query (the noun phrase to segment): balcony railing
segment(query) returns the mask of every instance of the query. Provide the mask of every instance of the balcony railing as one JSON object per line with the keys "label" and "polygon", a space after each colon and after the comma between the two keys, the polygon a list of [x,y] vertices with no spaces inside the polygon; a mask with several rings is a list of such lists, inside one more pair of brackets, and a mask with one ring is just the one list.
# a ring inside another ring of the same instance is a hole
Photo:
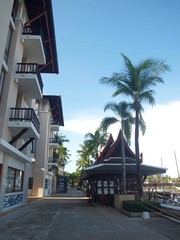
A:
{"label": "balcony railing", "polygon": [[49,143],[53,143],[58,144],[58,139],[54,138],[49,138]]}
{"label": "balcony railing", "polygon": [[48,163],[54,163],[58,164],[59,160],[57,158],[49,157],[48,159]]}
{"label": "balcony railing", "polygon": [[42,35],[42,31],[40,27],[32,26],[25,26],[23,30],[22,34],[27,35]]}
{"label": "balcony railing", "polygon": [[36,74],[39,84],[41,91],[43,90],[43,83],[40,73],[38,64],[34,63],[17,63],[17,69],[16,73],[19,74]]}
{"label": "balcony railing", "polygon": [[32,122],[37,131],[40,132],[40,123],[38,118],[33,108],[11,108],[10,111],[10,115],[9,120],[12,121],[21,121]]}

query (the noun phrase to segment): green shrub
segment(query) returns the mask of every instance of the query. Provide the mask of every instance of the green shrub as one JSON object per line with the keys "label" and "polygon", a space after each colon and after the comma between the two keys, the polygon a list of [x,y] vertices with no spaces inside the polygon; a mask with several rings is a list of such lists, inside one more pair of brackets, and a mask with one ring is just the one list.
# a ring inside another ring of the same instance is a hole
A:
{"label": "green shrub", "polygon": [[161,211],[156,208],[159,208],[160,210],[161,206],[160,203],[155,201],[148,201],[132,200],[126,200],[128,201],[123,201],[122,203],[123,209],[124,209],[131,212],[144,212],[144,211],[148,212],[157,211]]}

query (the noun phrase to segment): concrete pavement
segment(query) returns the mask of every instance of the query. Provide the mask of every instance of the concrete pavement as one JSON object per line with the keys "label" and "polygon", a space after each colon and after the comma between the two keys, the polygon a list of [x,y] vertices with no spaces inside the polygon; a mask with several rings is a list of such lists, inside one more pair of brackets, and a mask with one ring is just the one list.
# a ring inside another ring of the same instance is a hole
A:
{"label": "concrete pavement", "polygon": [[136,218],[130,218],[121,214],[120,212],[110,207],[103,207],[90,204],[81,191],[71,190],[66,194],[61,194],[48,197],[35,201],[7,215],[0,216],[0,240],[90,240],[94,239],[99,240],[130,240],[134,239],[141,240],[180,240],[180,225],[163,218],[157,217],[147,220]]}

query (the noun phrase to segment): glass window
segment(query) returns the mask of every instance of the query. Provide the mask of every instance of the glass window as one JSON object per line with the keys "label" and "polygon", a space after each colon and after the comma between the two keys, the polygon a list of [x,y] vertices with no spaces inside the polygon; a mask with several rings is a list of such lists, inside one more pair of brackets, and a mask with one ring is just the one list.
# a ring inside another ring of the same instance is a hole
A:
{"label": "glass window", "polygon": [[28,188],[29,189],[33,189],[33,178],[31,177],[29,177]]}
{"label": "glass window", "polygon": [[21,191],[22,185],[22,171],[16,170],[15,183],[15,189],[14,187],[15,191]]}
{"label": "glass window", "polygon": [[4,55],[4,60],[7,64],[8,58],[8,57],[10,46],[12,34],[13,30],[12,30],[11,26],[9,26],[7,38],[6,43]]}
{"label": "glass window", "polygon": [[14,169],[10,168],[8,168],[7,176],[6,189],[6,193],[13,192],[14,186],[15,173]]}
{"label": "glass window", "polygon": [[9,167],[8,168],[7,174],[6,189],[6,193],[21,191],[22,191],[23,175],[23,171],[19,170]]}

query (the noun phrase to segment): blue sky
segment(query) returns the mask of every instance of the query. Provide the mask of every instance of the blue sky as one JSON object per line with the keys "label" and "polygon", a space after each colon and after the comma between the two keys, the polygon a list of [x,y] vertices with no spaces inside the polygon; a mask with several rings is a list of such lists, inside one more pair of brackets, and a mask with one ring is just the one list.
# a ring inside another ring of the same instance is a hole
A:
{"label": "blue sky", "polygon": [[[72,155],[71,162],[67,166],[65,170],[70,171],[75,171],[76,151],[84,139],[84,134],[95,131],[103,117],[108,115],[103,113],[104,105],[109,101],[120,101],[124,98],[111,98],[114,89],[100,84],[99,83],[100,78],[105,76],[109,77],[115,72],[120,72],[123,68],[121,53],[127,55],[135,64],[149,57],[165,59],[171,67],[172,71],[163,75],[165,83],[155,88],[156,94],[156,106],[152,109],[147,106],[144,117],[146,118],[147,130],[146,134],[142,137],[140,149],[144,154],[144,163],[161,166],[160,159],[163,159],[164,165],[171,169],[166,173],[177,176],[177,173],[174,162],[174,151],[175,149],[180,168],[180,152],[178,143],[180,134],[180,130],[178,120],[180,123],[180,95],[179,91],[180,87],[180,23],[180,16],[179,12],[180,6],[180,0],[175,0],[171,1],[167,0],[83,0],[53,0],[54,17],[60,74],[56,75],[44,75],[44,93],[58,95],[62,95],[63,110],[65,125],[60,131],[67,136],[70,141],[67,145]],[[119,126],[110,129],[115,136],[119,130]],[[167,154],[164,149],[165,142],[171,141],[171,144],[167,144]],[[158,140],[154,146],[154,138]]]}

